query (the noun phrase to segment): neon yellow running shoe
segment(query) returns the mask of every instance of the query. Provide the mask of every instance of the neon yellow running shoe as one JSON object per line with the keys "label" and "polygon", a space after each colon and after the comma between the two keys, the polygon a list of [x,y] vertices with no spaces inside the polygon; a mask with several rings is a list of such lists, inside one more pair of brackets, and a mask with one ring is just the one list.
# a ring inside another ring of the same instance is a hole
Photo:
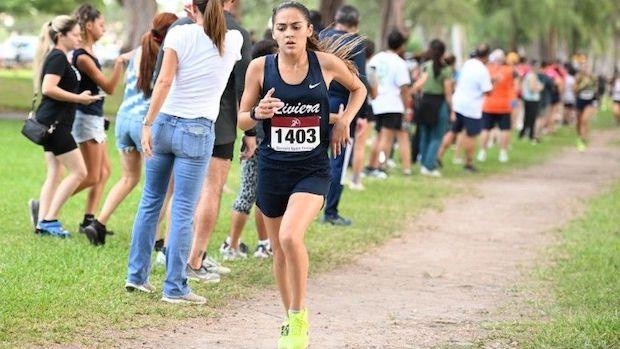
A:
{"label": "neon yellow running shoe", "polygon": [[283,322],[281,328],[281,332],[280,336],[278,340],[277,348],[280,349],[287,349],[289,348],[288,344],[289,326],[289,321],[288,316]]}
{"label": "neon yellow running shoe", "polygon": [[577,141],[577,149],[579,152],[583,152],[585,151],[587,147],[585,142],[581,139],[579,138]]}
{"label": "neon yellow running shoe", "polygon": [[289,311],[289,326],[288,345],[287,349],[306,349],[309,343],[309,338],[308,331],[309,329],[308,314],[306,309],[305,309],[298,313],[294,313]]}

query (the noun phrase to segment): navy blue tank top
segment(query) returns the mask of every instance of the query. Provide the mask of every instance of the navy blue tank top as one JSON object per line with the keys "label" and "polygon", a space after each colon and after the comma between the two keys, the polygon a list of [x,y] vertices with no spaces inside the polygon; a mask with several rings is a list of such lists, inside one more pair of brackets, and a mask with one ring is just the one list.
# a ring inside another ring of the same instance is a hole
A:
{"label": "navy blue tank top", "polygon": [[[91,92],[91,95],[96,95],[100,94],[100,90],[97,84],[84,72],[80,70],[81,80],[80,80],[78,93],[88,90]],[[103,106],[104,100],[103,98],[88,105],[78,104],[77,109],[86,114],[92,115],[103,116]],[[94,61],[95,64],[100,71],[103,69],[100,63],[97,58],[89,54],[86,50],[82,49],[77,49],[73,52],[72,63],[77,69],[77,61],[79,56],[84,54]]]}
{"label": "navy blue tank top", "polygon": [[277,54],[265,56],[264,79],[261,94],[261,100],[269,89],[276,88],[273,97],[279,98],[285,105],[271,119],[264,120],[262,126],[264,133],[264,139],[261,143],[259,154],[262,159],[291,162],[302,161],[328,161],[329,135],[329,116],[330,112],[328,88],[325,83],[316,53],[312,51],[308,51],[309,66],[307,75],[301,83],[296,85],[287,84],[282,78],[278,69]]}

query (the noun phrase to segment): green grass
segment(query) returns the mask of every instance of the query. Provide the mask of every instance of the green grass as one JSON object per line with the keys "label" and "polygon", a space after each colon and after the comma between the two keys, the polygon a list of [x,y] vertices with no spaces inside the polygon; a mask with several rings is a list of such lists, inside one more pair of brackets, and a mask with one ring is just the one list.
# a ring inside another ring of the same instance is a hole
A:
{"label": "green grass", "polygon": [[[199,294],[207,296],[209,307],[173,307],[158,301],[159,295],[127,294],[122,287],[126,273],[126,266],[131,227],[140,195],[140,188],[133,192],[107,224],[116,232],[102,248],[92,248],[85,237],[75,233],[72,239],[62,240],[34,235],[30,226],[26,206],[27,198],[37,197],[45,172],[41,148],[27,142],[19,133],[20,121],[0,121],[0,148],[4,156],[0,171],[0,186],[3,190],[0,208],[0,235],[3,239],[0,257],[0,344],[13,345],[79,342],[106,346],[109,331],[140,327],[156,327],[177,319],[201,316],[214,316],[230,299],[244,297],[273,284],[269,269],[270,263],[251,259],[234,264],[232,275],[215,286],[192,284],[192,288]],[[328,270],[351,260],[356,255],[395,236],[408,220],[423,210],[440,206],[440,200],[461,190],[462,182],[485,176],[466,176],[459,167],[450,165],[449,157],[446,161],[445,178],[436,180],[416,176],[406,177],[395,174],[383,182],[366,181],[367,191],[360,192],[345,191],[341,206],[342,214],[353,219],[354,225],[347,228],[338,228],[317,224],[310,226],[306,239],[311,261],[311,274]],[[573,130],[564,129],[535,147],[527,143],[515,142],[511,155],[511,163],[506,166],[491,160],[481,166],[484,175],[539,162],[574,141]],[[233,194],[224,194],[220,215],[209,252],[217,256],[217,248],[228,232]],[[60,219],[73,231],[82,217],[85,196],[83,192],[70,200],[62,210]],[[113,175],[108,187],[119,178],[119,157],[110,138],[109,146],[113,167]],[[235,191],[239,184],[239,166],[235,160],[227,185]],[[243,239],[252,247],[256,240],[252,222],[248,223]],[[153,284],[161,287],[163,270],[155,268],[152,277]],[[496,159],[497,152],[492,150],[489,159]]]}
{"label": "green grass", "polygon": [[552,250],[553,263],[541,268],[538,276],[549,288],[539,310],[543,315],[533,320],[525,320],[504,326],[501,336],[517,340],[521,348],[601,348],[620,348],[620,182],[610,192],[592,201],[584,215],[572,222],[559,233],[563,242]]}
{"label": "green grass", "polygon": [[[32,75],[32,70],[18,69],[20,70],[0,70],[0,112],[5,111],[29,111],[31,107],[31,103],[33,94]],[[114,95],[107,96],[104,105],[104,111],[105,115],[112,116],[116,115],[119,106],[122,101],[124,89],[122,82],[117,88]]]}

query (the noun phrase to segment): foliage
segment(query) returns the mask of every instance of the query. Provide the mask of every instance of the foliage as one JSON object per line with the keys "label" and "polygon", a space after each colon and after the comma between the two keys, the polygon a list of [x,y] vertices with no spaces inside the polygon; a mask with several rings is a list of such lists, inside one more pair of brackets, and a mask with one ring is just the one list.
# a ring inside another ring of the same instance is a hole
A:
{"label": "foliage", "polygon": [[[0,12],[6,12],[17,15],[22,14],[31,14],[41,12],[53,14],[64,14],[69,13],[82,3],[86,2],[82,0],[52,0],[54,1],[46,0],[2,0],[0,3]],[[92,0],[88,1],[95,6],[100,7],[104,5],[102,0]]]}

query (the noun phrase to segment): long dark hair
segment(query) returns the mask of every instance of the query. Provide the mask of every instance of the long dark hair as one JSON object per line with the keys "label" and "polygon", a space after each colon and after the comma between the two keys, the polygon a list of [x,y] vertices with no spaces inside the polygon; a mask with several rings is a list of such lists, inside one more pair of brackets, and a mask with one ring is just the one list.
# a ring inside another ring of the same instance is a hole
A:
{"label": "long dark hair", "polygon": [[137,80],[136,87],[146,96],[150,96],[152,92],[152,77],[155,67],[157,56],[161,45],[166,35],[169,28],[178,18],[175,14],[165,12],[155,16],[152,22],[152,29],[141,37],[141,55],[139,71],[139,75]]}
{"label": "long dark hair", "polygon": [[[334,54],[344,62],[350,71],[357,75],[358,71],[356,66],[350,59],[352,52],[363,43],[365,37],[359,36],[352,38],[355,34],[346,34],[339,36],[333,36],[323,40],[319,40],[315,35],[308,37],[306,45],[306,49],[310,51],[319,51]],[[311,22],[311,17],[310,12],[306,6],[296,1],[286,1],[273,9],[272,18],[272,26],[275,26],[275,16],[281,11],[287,9],[297,9],[304,17],[310,26]],[[360,51],[355,54],[361,53]]]}
{"label": "long dark hair", "polygon": [[435,78],[437,78],[441,72],[441,71],[445,66],[445,61],[443,60],[443,56],[445,52],[446,48],[445,44],[439,39],[435,39],[430,42],[428,54],[429,59],[431,59],[433,63],[433,73]]}
{"label": "long dark hair", "polygon": [[99,18],[101,16],[101,12],[92,6],[91,4],[85,3],[78,7],[75,11],[74,15],[79,24],[81,28],[82,34],[82,38],[85,39],[86,35],[85,29],[87,23],[92,22]]}
{"label": "long dark hair", "polygon": [[225,36],[227,31],[226,22],[222,5],[222,0],[193,0],[193,5],[197,7],[204,17],[203,25],[205,34],[210,38],[218,49],[220,56],[222,56],[224,52],[224,48]]}

